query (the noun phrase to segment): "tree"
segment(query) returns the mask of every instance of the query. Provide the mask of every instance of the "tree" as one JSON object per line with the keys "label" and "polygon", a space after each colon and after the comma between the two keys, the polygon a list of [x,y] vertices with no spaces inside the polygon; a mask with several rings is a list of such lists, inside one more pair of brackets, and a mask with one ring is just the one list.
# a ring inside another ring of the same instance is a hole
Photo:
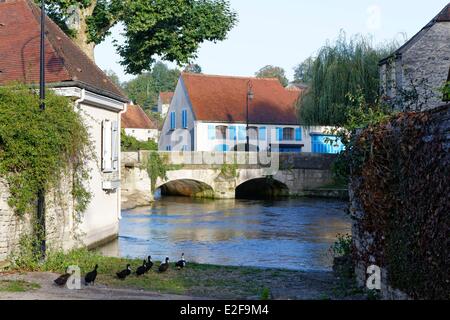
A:
{"label": "tree", "polygon": [[[53,19],[78,45],[90,58],[94,61],[94,47],[111,34],[111,28],[120,22],[124,27],[125,44],[117,45],[118,52],[122,58],[121,62],[129,74],[138,74],[146,70],[150,70],[158,55],[164,60],[184,64],[195,58],[199,45],[205,41],[220,41],[225,39],[227,34],[235,25],[237,21],[237,14],[231,9],[227,0],[47,0],[46,3],[49,17]],[[34,0],[39,4],[41,0]]]}
{"label": "tree", "polygon": [[184,72],[188,73],[192,73],[201,74],[202,72],[202,68],[197,64],[190,64],[185,67]]}
{"label": "tree", "polygon": [[104,70],[104,72],[111,80],[114,84],[120,88],[122,87],[122,85],[120,81],[119,76],[112,70]]}
{"label": "tree", "polygon": [[294,82],[296,83],[300,83],[309,84],[313,78],[312,73],[312,67],[314,63],[314,59],[313,57],[309,57],[295,68],[294,78]]}
{"label": "tree", "polygon": [[342,31],[336,43],[328,43],[319,50],[317,57],[308,59],[297,68],[298,79],[307,79],[309,90],[299,103],[300,120],[303,124],[312,125],[320,125],[341,126],[347,123],[350,109],[356,107],[355,102],[351,97],[362,96],[367,105],[376,105],[379,98],[379,78],[378,61],[387,56],[397,47],[398,43],[392,42],[379,47],[374,47],[370,38],[366,38],[362,36],[354,36],[349,41]]}
{"label": "tree", "polygon": [[176,69],[169,69],[166,64],[160,62],[156,63],[151,72],[146,72],[138,76],[134,79],[123,84],[124,90],[127,94],[135,103],[140,105],[147,111],[156,105],[159,93],[167,91],[174,91],[180,75],[180,71]]}
{"label": "tree", "polygon": [[283,68],[270,65],[267,65],[261,69],[256,73],[256,77],[261,78],[277,78],[284,87],[286,87],[289,83],[289,81],[286,76],[285,71]]}

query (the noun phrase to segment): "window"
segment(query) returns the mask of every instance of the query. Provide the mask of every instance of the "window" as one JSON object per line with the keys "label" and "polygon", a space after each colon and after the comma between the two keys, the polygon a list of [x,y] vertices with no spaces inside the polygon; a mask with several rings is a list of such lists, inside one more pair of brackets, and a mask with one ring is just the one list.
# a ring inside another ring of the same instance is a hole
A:
{"label": "window", "polygon": [[237,138],[237,130],[236,126],[230,126],[229,129],[229,138],[230,140],[235,141]]}
{"label": "window", "polygon": [[279,127],[277,128],[276,129],[276,137],[277,141],[283,141],[283,129]]}
{"label": "window", "polygon": [[171,112],[170,115],[170,128],[171,130],[175,130],[176,126],[176,114],[175,112]]}
{"label": "window", "polygon": [[226,140],[227,126],[216,126],[215,133],[216,131],[215,136],[217,140]]}
{"label": "window", "polygon": [[297,141],[301,141],[302,139],[302,129],[300,128],[296,128],[295,131],[295,140]]}
{"label": "window", "polygon": [[172,149],[173,148],[169,145],[167,146],[166,147],[166,151],[170,152]]}
{"label": "window", "polygon": [[184,152],[190,151],[189,150],[189,149],[188,145],[183,145],[182,150]]}
{"label": "window", "polygon": [[258,139],[258,127],[249,127],[249,139],[253,141],[257,141]]}
{"label": "window", "polygon": [[119,158],[119,130],[117,121],[104,120],[102,123],[102,172],[112,172],[118,170]]}
{"label": "window", "polygon": [[292,128],[283,128],[283,141],[290,141],[294,140],[294,129]]}
{"label": "window", "polygon": [[215,151],[218,152],[228,152],[229,150],[229,146],[226,144],[220,144],[222,145],[218,145],[215,147]]}
{"label": "window", "polygon": [[182,110],[182,128],[186,129],[187,128],[188,128],[187,114],[187,110]]}
{"label": "window", "polygon": [[260,127],[259,130],[259,140],[262,141],[266,141],[267,137],[267,132],[266,127]]}
{"label": "window", "polygon": [[238,129],[238,139],[241,141],[245,141],[246,139],[246,127],[242,126],[239,126]]}
{"label": "window", "polygon": [[208,139],[210,140],[214,140],[216,139],[215,126],[213,125],[208,125]]}

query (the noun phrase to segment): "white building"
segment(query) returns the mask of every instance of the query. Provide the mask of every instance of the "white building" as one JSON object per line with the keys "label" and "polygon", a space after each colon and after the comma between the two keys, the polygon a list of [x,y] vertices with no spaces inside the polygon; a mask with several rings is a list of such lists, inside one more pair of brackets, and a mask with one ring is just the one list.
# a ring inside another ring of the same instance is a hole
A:
{"label": "white building", "polygon": [[157,142],[159,138],[159,131],[157,126],[148,116],[141,107],[137,105],[129,104],[125,113],[122,114],[122,129],[124,129],[126,135],[131,136],[135,138],[140,141],[148,141],[153,140]]}
{"label": "white building", "polygon": [[160,151],[245,151],[247,136],[246,130],[247,116],[247,98],[248,100],[248,110],[250,150],[281,152],[322,152],[326,153],[337,152],[337,149],[324,145],[325,133],[328,128],[322,127],[303,127],[298,124],[297,113],[295,107],[301,92],[297,90],[286,90],[277,79],[266,79],[207,75],[183,73],[179,79],[169,111],[162,130],[159,145]]}
{"label": "white building", "polygon": [[160,113],[162,118],[165,119],[168,113],[174,94],[174,92],[161,92],[159,95],[158,99],[158,103],[157,107],[158,113]]}
{"label": "white building", "polygon": [[[120,192],[120,131],[121,115],[128,100],[121,91],[71,40],[54,22],[47,18],[45,44],[46,51],[45,62],[47,87],[52,88],[59,94],[70,98],[76,110],[80,112],[88,129],[96,159],[89,160],[91,180],[85,181],[87,189],[92,193],[92,199],[82,218],[80,228],[84,235],[82,239],[85,245],[94,246],[117,237],[119,230],[119,220],[121,211]],[[40,10],[31,0],[11,0],[0,3],[0,85],[4,85],[12,81],[18,81],[28,84],[37,84],[39,80],[39,56]],[[8,229],[8,223],[0,226],[0,233],[6,234],[12,239],[21,228]],[[71,223],[72,215],[69,208],[62,210],[64,216],[60,226],[63,229]],[[72,238],[62,238],[57,242],[67,249],[75,244]],[[64,237],[70,237],[70,231]],[[2,198],[0,202],[7,201]]]}

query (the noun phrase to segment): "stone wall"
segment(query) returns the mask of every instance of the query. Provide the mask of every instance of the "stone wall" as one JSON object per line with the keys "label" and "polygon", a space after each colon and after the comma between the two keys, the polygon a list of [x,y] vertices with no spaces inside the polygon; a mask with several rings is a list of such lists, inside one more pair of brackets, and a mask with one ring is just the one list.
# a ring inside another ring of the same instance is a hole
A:
{"label": "stone wall", "polygon": [[[356,258],[355,265],[355,271],[358,284],[362,287],[366,287],[367,273],[367,268],[371,265],[379,265],[372,250],[372,246],[374,242],[374,235],[362,228],[360,222],[364,217],[365,214],[360,201],[356,196],[353,190],[356,190],[361,182],[360,178],[354,176],[350,184],[349,197],[350,195],[350,211],[353,223],[352,227],[353,243],[355,251],[353,256]],[[446,105],[434,109],[430,111],[432,117],[429,126],[429,132],[433,132],[442,144],[447,155],[450,150],[450,105]],[[383,299],[409,299],[408,295],[401,291],[392,287],[389,282],[388,276],[388,272],[385,267],[381,266],[381,294]],[[431,141],[430,136],[425,136],[424,143]],[[367,257],[364,261],[357,257]],[[418,176],[417,179],[422,179],[423,177]]]}
{"label": "stone wall", "polygon": [[[61,249],[66,250],[77,245],[79,235],[75,226],[74,220],[73,201],[69,187],[70,184],[62,182],[58,192],[49,192],[46,196],[46,224],[47,246],[50,249],[57,250]],[[27,214],[20,218],[8,204],[9,193],[8,188],[4,180],[0,179],[0,261],[7,260],[10,256],[18,247],[21,238],[26,235],[31,235],[32,229],[31,214]]]}

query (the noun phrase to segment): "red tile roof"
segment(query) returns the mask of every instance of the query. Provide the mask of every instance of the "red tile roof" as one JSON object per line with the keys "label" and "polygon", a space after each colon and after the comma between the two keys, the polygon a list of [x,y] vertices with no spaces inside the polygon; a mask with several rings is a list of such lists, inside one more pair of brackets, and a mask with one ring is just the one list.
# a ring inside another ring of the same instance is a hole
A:
{"label": "red tile roof", "polygon": [[160,94],[160,98],[163,104],[170,104],[173,98],[174,94],[174,92],[161,92]]}
{"label": "red tile roof", "polygon": [[[9,0],[0,3],[0,86],[16,80],[28,84],[35,84],[39,82],[40,9],[30,0]],[[46,37],[45,41],[46,51],[45,59],[46,63],[46,83],[57,85],[63,83],[74,82],[95,92],[124,102],[128,100],[120,89],[97,67],[95,63],[86,56],[82,51],[51,19],[46,18]]]}
{"label": "red tile roof", "polygon": [[254,97],[249,106],[249,122],[253,124],[286,124],[293,125],[298,123],[295,107],[300,95],[300,91],[294,91],[286,90],[277,79],[267,79],[243,77],[216,76],[200,74],[183,73],[181,77],[186,88],[197,120],[203,121],[245,123],[246,119],[247,86],[250,80],[253,87]]}
{"label": "red tile roof", "polygon": [[151,121],[151,120],[139,105],[131,105],[130,103],[127,107],[127,110],[121,117],[122,122],[121,125],[122,128],[145,129],[158,129],[157,125]]}
{"label": "red tile roof", "polygon": [[436,18],[436,21],[439,22],[449,22],[450,20],[450,2],[438,15]]}

